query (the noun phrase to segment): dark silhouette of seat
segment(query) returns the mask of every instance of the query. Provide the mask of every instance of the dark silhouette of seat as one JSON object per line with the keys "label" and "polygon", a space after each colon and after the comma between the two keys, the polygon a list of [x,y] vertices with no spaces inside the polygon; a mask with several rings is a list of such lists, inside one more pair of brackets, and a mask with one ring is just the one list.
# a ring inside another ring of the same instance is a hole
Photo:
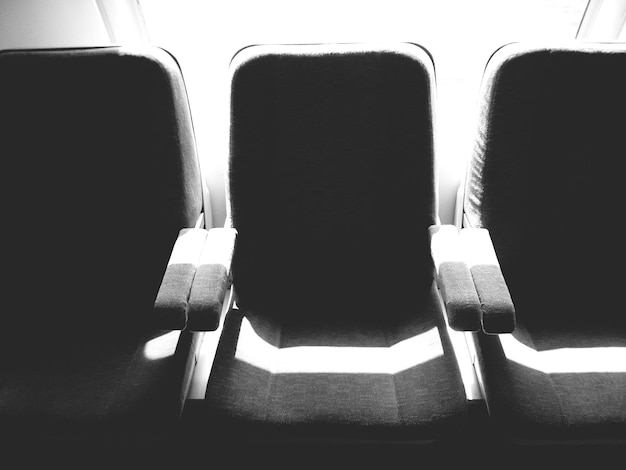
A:
{"label": "dark silhouette of seat", "polygon": [[[362,457],[378,443],[427,444],[457,439],[466,419],[466,396],[435,284],[429,227],[436,234],[438,225],[433,127],[434,66],[425,48],[411,44],[390,45],[327,44],[323,45],[252,46],[237,53],[232,62],[230,150],[228,181],[229,215],[227,223],[239,232],[233,260],[233,286],[237,302],[227,315],[207,387],[205,429],[224,445],[247,446],[256,441],[276,459],[314,443],[348,450],[350,443],[367,444],[349,458]],[[469,296],[457,305],[458,321],[477,329],[477,307]],[[307,451],[307,460],[325,456]],[[458,291],[450,287],[448,300]]]}
{"label": "dark silhouette of seat", "polygon": [[565,448],[550,446],[561,457],[584,447],[609,444],[623,445],[626,440],[626,324],[620,296],[623,280],[624,245],[618,223],[624,199],[621,178],[626,124],[626,51],[621,44],[582,44],[554,46],[512,44],[502,47],[490,59],[483,78],[480,119],[475,149],[469,165],[462,208],[464,231],[488,231],[515,309],[516,323],[513,333],[474,335],[478,364],[491,420],[495,426],[497,442],[518,444],[576,444]]}
{"label": "dark silhouette of seat", "polygon": [[5,450],[18,441],[38,451],[23,453],[48,456],[35,442],[78,442],[67,455],[78,451],[91,441],[99,443],[163,439],[176,433],[202,334],[184,331],[164,329],[152,308],[174,244],[181,229],[202,226],[203,196],[190,112],[181,72],[175,59],[160,48],[103,48],[5,51],[0,54],[0,145],[2,157],[3,280],[2,337],[0,344],[0,427]]}

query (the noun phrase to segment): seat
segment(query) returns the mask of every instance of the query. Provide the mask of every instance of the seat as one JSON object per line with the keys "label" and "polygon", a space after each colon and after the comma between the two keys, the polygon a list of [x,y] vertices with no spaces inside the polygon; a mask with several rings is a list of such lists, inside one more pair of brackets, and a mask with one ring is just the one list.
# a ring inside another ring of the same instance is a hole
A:
{"label": "seat", "polygon": [[[555,45],[515,43],[500,47],[488,62],[482,82],[479,123],[474,152],[469,163],[462,202],[462,243],[470,254],[468,264],[494,270],[494,275],[477,279],[477,292],[484,291],[491,300],[480,299],[488,310],[498,302],[508,305],[506,320],[474,335],[476,360],[497,442],[548,452],[560,457],[620,448],[623,456],[626,434],[626,321],[620,306],[623,280],[624,244],[618,225],[623,201],[621,161],[624,155],[623,133],[626,128],[626,49],[623,44],[580,43]],[[483,285],[486,280],[500,287]]]}
{"label": "seat", "polygon": [[[3,51],[0,55],[0,135],[2,162],[3,271],[2,336],[0,343],[0,426],[2,447],[7,450],[20,443],[40,451],[22,453],[48,456],[36,443],[52,442],[51,449],[69,442],[70,456],[91,443],[106,445],[98,460],[111,451],[110,443],[167,440],[176,434],[203,333],[183,331],[187,321],[172,321],[177,306],[169,299],[170,310],[153,308],[166,271],[165,294],[171,282],[184,278],[185,243],[176,241],[179,234],[196,239],[196,245],[205,246],[199,235],[203,225],[203,192],[189,107],[181,71],[175,59],[162,49],[150,47],[107,47],[101,48]],[[186,271],[193,275],[198,262]],[[171,253],[176,242],[178,255]]]}
{"label": "seat", "polygon": [[[250,454],[250,446],[273,461],[307,455],[307,462],[344,448],[353,462],[386,444],[438,444],[459,441],[466,422],[467,398],[443,311],[445,305],[457,329],[478,329],[480,305],[466,265],[450,255],[458,242],[456,227],[438,224],[433,125],[434,65],[426,49],[414,44],[320,44],[316,45],[256,45],[239,51],[232,60],[230,150],[228,173],[228,215],[226,225],[237,230],[237,243],[231,267],[235,302],[225,319],[205,395],[204,429],[231,458]],[[436,270],[438,279],[450,279],[447,290],[434,282]],[[325,449],[321,454],[311,451],[311,445]]]}

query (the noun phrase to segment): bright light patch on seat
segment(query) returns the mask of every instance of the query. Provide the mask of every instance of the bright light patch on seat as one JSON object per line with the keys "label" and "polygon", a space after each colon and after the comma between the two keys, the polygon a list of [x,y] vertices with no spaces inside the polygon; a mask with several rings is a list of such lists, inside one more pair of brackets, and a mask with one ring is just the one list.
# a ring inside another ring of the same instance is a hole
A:
{"label": "bright light patch on seat", "polygon": [[248,320],[243,318],[235,358],[275,374],[300,373],[335,373],[374,374],[394,374],[429,361],[443,355],[443,349],[437,328],[433,328],[423,333],[400,342],[390,347],[345,347],[323,346],[303,346],[278,348],[268,343],[256,334]]}
{"label": "bright light patch on seat", "polygon": [[178,342],[180,331],[176,330],[175,331],[171,331],[154,338],[147,342],[144,348],[144,354],[147,359],[152,360],[157,360],[166,358],[174,355]]}
{"label": "bright light patch on seat", "polygon": [[459,238],[465,260],[469,267],[480,266],[499,266],[499,262],[492,242],[488,230],[480,228],[463,228],[459,234]]}
{"label": "bright light patch on seat", "polygon": [[622,347],[567,348],[539,351],[533,349],[519,341],[512,334],[501,334],[500,339],[506,357],[510,360],[522,365],[548,374],[559,373],[626,373],[626,348]]}

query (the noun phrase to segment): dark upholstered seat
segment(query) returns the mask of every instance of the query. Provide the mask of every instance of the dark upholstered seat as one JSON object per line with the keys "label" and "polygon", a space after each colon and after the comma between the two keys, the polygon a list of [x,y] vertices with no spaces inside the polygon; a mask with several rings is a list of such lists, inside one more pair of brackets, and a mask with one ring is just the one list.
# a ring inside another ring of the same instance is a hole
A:
{"label": "dark upholstered seat", "polygon": [[189,107],[181,72],[174,58],[160,48],[113,48],[7,51],[0,53],[0,152],[2,156],[2,290],[0,358],[0,428],[4,447],[9,437],[32,444],[36,438],[93,440],[150,439],[171,435],[182,413],[201,334],[162,330],[155,326],[153,305],[179,229],[196,226],[203,211],[201,182]]}
{"label": "dark upholstered seat", "polygon": [[492,57],[486,69],[482,89],[482,106],[476,147],[468,169],[463,206],[464,227],[488,229],[515,307],[518,323],[512,334],[492,335],[476,334],[477,358],[489,410],[498,435],[516,443],[626,443],[626,321],[620,295],[624,281],[624,244],[619,223],[624,199],[622,184],[626,119],[626,50],[622,44],[581,44],[550,47],[513,44],[502,47]]}
{"label": "dark upholstered seat", "polygon": [[227,316],[206,391],[206,429],[232,443],[259,441],[283,443],[277,457],[289,448],[284,442],[381,442],[424,443],[453,437],[465,424],[466,396],[439,300],[431,256],[429,226],[438,224],[433,139],[434,66],[426,50],[413,44],[391,45],[322,45],[254,46],[241,50],[232,62],[231,139],[229,174],[229,223],[238,230],[238,239],[233,261],[233,283],[237,303]]}

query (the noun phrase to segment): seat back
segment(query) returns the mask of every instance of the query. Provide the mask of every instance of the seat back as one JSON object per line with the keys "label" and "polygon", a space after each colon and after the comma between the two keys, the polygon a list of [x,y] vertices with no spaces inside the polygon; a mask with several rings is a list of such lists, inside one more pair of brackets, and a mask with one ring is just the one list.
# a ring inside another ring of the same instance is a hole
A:
{"label": "seat back", "polygon": [[620,288],[624,258],[624,245],[618,226],[623,203],[624,130],[626,125],[626,50],[622,44],[580,44],[567,46],[545,47],[514,44],[503,47],[492,56],[485,73],[477,144],[468,170],[464,206],[466,220],[470,225],[489,229],[518,314],[528,321],[557,322],[617,321],[624,325],[624,316],[615,312],[614,293]]}
{"label": "seat back", "polygon": [[239,305],[290,315],[294,314],[371,317],[392,314],[394,306],[404,305],[430,285],[432,274],[427,226],[436,221],[432,109],[435,68],[425,49],[409,43],[391,47],[344,44],[340,45],[256,46],[239,51],[233,62],[229,178],[230,218],[239,235],[233,266],[233,277]]}
{"label": "seat back", "polygon": [[93,335],[108,327],[121,329],[140,324],[150,311],[179,228],[193,226],[202,210],[202,194],[190,113],[181,72],[174,58],[158,48],[135,49],[111,48],[7,51],[0,53],[0,151],[2,158],[3,263],[10,276],[4,280],[4,318],[11,326],[48,335],[86,331]]}

